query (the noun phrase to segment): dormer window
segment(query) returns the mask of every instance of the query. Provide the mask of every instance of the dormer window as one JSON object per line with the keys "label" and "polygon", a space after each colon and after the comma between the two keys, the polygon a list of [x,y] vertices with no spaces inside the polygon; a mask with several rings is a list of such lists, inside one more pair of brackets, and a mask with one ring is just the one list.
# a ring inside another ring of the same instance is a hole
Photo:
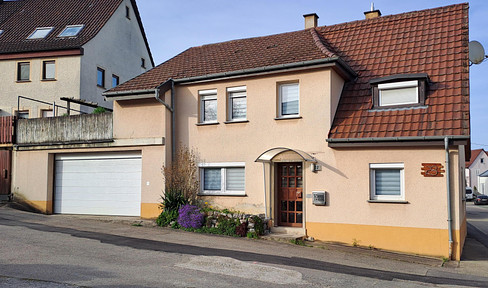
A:
{"label": "dormer window", "polygon": [[40,28],[36,28],[35,31],[28,36],[27,39],[43,39],[49,35],[49,34],[53,29],[53,27],[38,27]]}
{"label": "dormer window", "polygon": [[395,75],[374,79],[370,81],[372,87],[373,101],[373,107],[377,109],[395,108],[400,107],[421,106],[425,105],[425,97],[428,80],[427,74],[423,73],[417,74],[403,74]]}
{"label": "dormer window", "polygon": [[84,25],[69,25],[65,27],[65,29],[57,36],[60,37],[73,37],[77,36],[84,27]]}

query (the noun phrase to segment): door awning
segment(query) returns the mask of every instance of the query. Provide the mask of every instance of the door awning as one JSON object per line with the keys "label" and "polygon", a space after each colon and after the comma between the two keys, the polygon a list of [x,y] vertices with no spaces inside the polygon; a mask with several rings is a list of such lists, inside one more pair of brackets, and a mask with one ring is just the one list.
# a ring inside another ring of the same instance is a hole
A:
{"label": "door awning", "polygon": [[282,153],[292,151],[290,152],[294,152],[301,157],[304,161],[309,162],[315,163],[317,162],[315,158],[311,155],[303,151],[295,149],[280,147],[276,147],[278,148],[273,148],[266,151],[261,154],[255,161],[256,162],[271,162],[274,157]]}

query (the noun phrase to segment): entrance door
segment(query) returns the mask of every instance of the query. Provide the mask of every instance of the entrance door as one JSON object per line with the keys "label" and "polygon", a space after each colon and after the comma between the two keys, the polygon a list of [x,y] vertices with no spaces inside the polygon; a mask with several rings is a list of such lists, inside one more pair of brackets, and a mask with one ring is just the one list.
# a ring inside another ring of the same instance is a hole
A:
{"label": "entrance door", "polygon": [[303,219],[303,165],[300,161],[296,163],[278,163],[278,194],[279,216],[278,214],[279,221],[279,225],[283,226],[302,227]]}

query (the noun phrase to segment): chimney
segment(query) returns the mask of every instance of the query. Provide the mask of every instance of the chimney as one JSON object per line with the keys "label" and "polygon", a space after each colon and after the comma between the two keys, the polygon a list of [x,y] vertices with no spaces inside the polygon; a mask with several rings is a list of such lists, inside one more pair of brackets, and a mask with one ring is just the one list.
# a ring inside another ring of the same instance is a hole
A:
{"label": "chimney", "polygon": [[318,26],[318,20],[319,16],[315,13],[310,13],[312,14],[307,14],[303,15],[305,22],[305,29],[314,28]]}
{"label": "chimney", "polygon": [[380,10],[375,10],[374,8],[374,4],[372,1],[371,6],[371,10],[366,12],[364,12],[365,16],[366,19],[370,19],[377,18],[381,16],[381,14]]}

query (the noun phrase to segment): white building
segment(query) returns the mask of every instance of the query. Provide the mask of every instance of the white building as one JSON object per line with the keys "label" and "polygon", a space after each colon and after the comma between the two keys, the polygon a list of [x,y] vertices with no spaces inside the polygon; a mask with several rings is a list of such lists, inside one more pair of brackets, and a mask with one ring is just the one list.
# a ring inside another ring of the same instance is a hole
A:
{"label": "white building", "polygon": [[482,149],[478,149],[476,150],[472,150],[471,155],[471,160],[468,162],[466,162],[466,186],[471,187],[480,193],[487,194],[488,186],[484,185],[485,188],[483,192],[480,184],[482,184],[479,176],[488,170],[488,153]]}

